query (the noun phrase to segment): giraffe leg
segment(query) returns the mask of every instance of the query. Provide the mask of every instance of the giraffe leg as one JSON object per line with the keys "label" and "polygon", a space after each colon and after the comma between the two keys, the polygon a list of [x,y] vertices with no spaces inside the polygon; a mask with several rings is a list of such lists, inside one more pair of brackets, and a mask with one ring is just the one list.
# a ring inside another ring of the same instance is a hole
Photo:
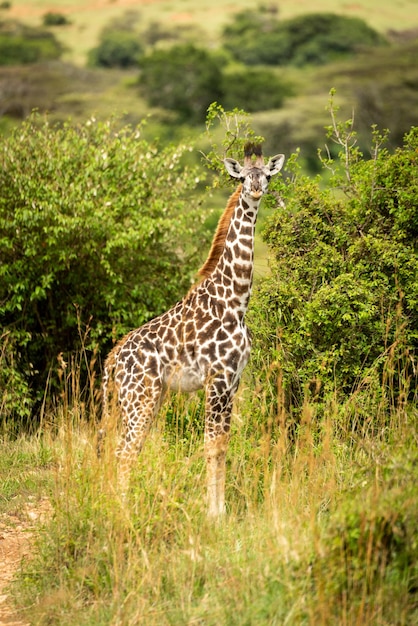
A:
{"label": "giraffe leg", "polygon": [[237,386],[236,384],[232,390],[224,377],[217,377],[208,387],[206,391],[205,449],[207,480],[208,515],[213,518],[225,513],[225,488],[226,466],[226,456],[229,439],[230,423],[234,392]]}
{"label": "giraffe leg", "polygon": [[124,395],[121,389],[120,394],[121,400],[120,404],[123,417],[123,432],[116,451],[118,462],[118,489],[123,498],[128,492],[132,467],[142,449],[153,421],[161,405],[163,397],[163,387],[161,381],[143,381]]}
{"label": "giraffe leg", "polygon": [[207,481],[207,491],[208,513],[209,517],[217,517],[225,513],[225,488],[226,466],[226,455],[229,438],[225,435],[219,434],[212,438],[205,438],[205,448]]}

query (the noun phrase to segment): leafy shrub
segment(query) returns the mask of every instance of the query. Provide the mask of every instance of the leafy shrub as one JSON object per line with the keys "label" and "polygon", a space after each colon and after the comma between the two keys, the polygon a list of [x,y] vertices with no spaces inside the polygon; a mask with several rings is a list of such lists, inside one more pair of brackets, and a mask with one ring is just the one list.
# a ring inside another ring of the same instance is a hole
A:
{"label": "leafy shrub", "polygon": [[68,19],[64,14],[56,12],[51,11],[46,13],[43,17],[43,22],[44,26],[58,26],[67,25],[70,23]]}
{"label": "leafy shrub", "polygon": [[[67,362],[70,353],[78,349],[109,348],[113,340],[129,329],[139,325],[171,305],[188,289],[195,264],[196,242],[203,241],[199,231],[201,221],[188,196],[197,182],[193,169],[181,167],[180,160],[187,146],[159,148],[141,139],[141,130],[128,127],[118,130],[116,122],[98,123],[91,121],[80,127],[53,128],[33,117],[2,142],[0,176],[0,311],[1,337],[7,337],[9,348],[3,356],[0,382],[2,394],[11,385],[21,388],[26,385],[25,413],[43,395],[48,375],[52,388],[58,366],[57,357]],[[16,403],[11,400],[8,407],[12,413]]]}
{"label": "leafy shrub", "polygon": [[139,82],[143,93],[151,105],[176,111],[181,120],[198,123],[204,120],[207,109],[211,102],[220,101],[226,109],[243,108],[249,112],[264,110],[282,106],[284,98],[291,94],[291,86],[271,71],[266,69],[231,69],[221,70],[218,58],[192,44],[179,44],[168,50],[157,50],[141,61],[142,70]]}
{"label": "leafy shrub", "polygon": [[0,388],[1,394],[0,407],[1,425],[3,426],[8,416],[13,415],[20,420],[25,421],[30,418],[32,405],[32,400],[28,377],[28,372],[21,371],[18,363],[20,356],[19,342],[9,330],[3,328],[0,337]]}
{"label": "leafy shrub", "polygon": [[167,50],[156,50],[142,59],[139,83],[142,92],[151,106],[159,106],[176,112],[181,120],[196,123],[204,121],[207,109],[211,102],[219,99],[222,94],[221,84],[222,76],[217,59],[206,50],[198,48],[191,44],[179,44]]}
{"label": "leafy shrub", "polygon": [[330,13],[313,13],[283,21],[272,20],[270,15],[261,11],[237,14],[234,22],[224,29],[224,46],[240,61],[247,64],[299,65],[312,64],[319,65],[324,64],[368,46],[378,46],[387,42],[383,37],[359,18],[341,16]]}
{"label": "leafy shrub", "polygon": [[[314,563],[312,572],[317,588],[328,606],[333,606],[335,624],[342,622],[341,614],[345,609],[351,617],[363,615],[360,623],[376,623],[376,612],[385,615],[388,623],[398,619],[401,613],[413,615],[417,607],[418,551],[415,524],[418,511],[415,470],[418,459],[412,436],[409,442],[405,441],[399,450],[392,443],[391,456],[380,456],[381,476],[377,481],[375,467],[361,471],[355,483],[361,487],[348,489],[334,504],[335,509],[330,515],[324,532],[321,557]],[[365,619],[367,614],[371,617],[371,621]]]}
{"label": "leafy shrub", "polygon": [[266,69],[247,69],[228,71],[223,74],[223,86],[224,96],[220,99],[226,109],[243,108],[250,113],[253,112],[281,107],[285,97],[291,95],[291,87],[281,79],[273,72]]}
{"label": "leafy shrub", "polygon": [[[418,236],[416,208],[418,201],[417,166],[418,128],[413,128],[405,138],[404,146],[391,155],[383,147],[376,148],[373,160],[364,160],[353,145],[342,151],[343,172],[334,179],[335,189],[324,189],[320,181],[298,176],[287,186],[279,189],[288,205],[275,211],[268,223],[264,234],[274,256],[271,276],[262,281],[253,302],[254,312],[259,318],[255,324],[256,358],[278,363],[283,373],[288,406],[300,405],[309,388],[313,395],[332,390],[344,395],[376,380],[381,387],[382,402],[402,387],[414,393],[415,362],[418,339]],[[326,166],[339,169],[332,160]]]}
{"label": "leafy shrub", "polygon": [[138,66],[143,50],[141,45],[138,39],[138,35],[125,29],[117,30],[106,29],[102,35],[99,45],[91,50],[89,54],[89,65],[109,68],[116,67],[125,68]]}
{"label": "leafy shrub", "polygon": [[62,53],[62,47],[52,33],[41,29],[25,26],[15,22],[6,22],[0,25],[0,65],[13,65],[33,63],[46,60],[56,59],[60,57]]}

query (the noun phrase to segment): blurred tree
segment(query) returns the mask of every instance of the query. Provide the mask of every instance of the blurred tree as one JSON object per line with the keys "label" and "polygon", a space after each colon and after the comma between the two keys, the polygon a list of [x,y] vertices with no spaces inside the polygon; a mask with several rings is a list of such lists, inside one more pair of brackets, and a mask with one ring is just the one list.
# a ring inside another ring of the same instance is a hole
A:
{"label": "blurred tree", "polygon": [[204,238],[201,215],[191,199],[197,177],[195,167],[184,167],[181,160],[188,146],[168,146],[162,149],[141,139],[141,128],[120,127],[116,122],[99,123],[91,120],[79,127],[64,126],[56,129],[34,116],[0,144],[0,328],[0,396],[6,397],[1,410],[3,415],[26,420],[44,396],[48,384],[50,393],[57,390],[58,354],[67,360],[80,348],[108,350],[114,340],[130,329],[140,325],[173,304],[189,287],[197,263],[196,256]]}
{"label": "blurred tree", "polygon": [[278,108],[282,106],[284,99],[292,94],[292,88],[290,84],[284,81],[271,70],[259,68],[258,69],[244,68],[241,69],[224,72],[222,85],[224,94],[220,99],[225,109],[243,108],[248,112],[252,112]]}
{"label": "blurred tree", "polygon": [[343,56],[352,54],[358,50],[370,46],[379,46],[387,43],[386,39],[360,19],[327,13],[319,13],[309,14],[287,20],[279,21],[273,18],[269,12],[257,10],[238,14],[233,23],[226,26],[223,35],[224,47],[232,53],[237,59],[246,64],[297,65],[313,64],[318,65],[325,64]]}
{"label": "blurred tree", "polygon": [[50,11],[43,16],[43,22],[44,26],[62,26],[70,24],[70,22],[67,17],[63,14],[58,12]]}
{"label": "blurred tree", "polygon": [[14,65],[34,63],[45,60],[58,59],[64,50],[53,34],[46,30],[27,26],[15,21],[5,21],[0,24],[0,65]]}
{"label": "blurred tree", "polygon": [[88,64],[92,66],[98,66],[108,68],[126,68],[138,66],[141,57],[143,53],[143,47],[140,42],[140,38],[138,34],[135,30],[135,26],[139,18],[138,12],[133,11],[126,11],[126,12],[106,26],[103,29],[100,35],[98,46],[90,50],[88,56]]}
{"label": "blurred tree", "polygon": [[[398,390],[407,388],[408,381],[399,377],[411,376],[416,379],[416,353],[418,346],[418,189],[417,168],[418,128],[414,128],[405,138],[404,146],[391,155],[382,145],[385,137],[374,131],[373,159],[364,159],[357,147],[350,120],[345,126],[334,119],[331,137],[342,150],[335,160],[329,157],[323,159],[324,165],[333,172],[331,184],[301,176],[295,168],[294,154],[288,166],[293,173],[292,182],[275,190],[288,201],[271,215],[264,235],[274,257],[271,275],[262,280],[252,302],[254,321],[254,351],[256,367],[273,363],[280,368],[288,407],[301,407],[309,392],[320,400],[328,393],[347,397],[356,389],[360,398],[362,388],[373,386],[376,400],[383,405],[396,399]],[[416,392],[415,383],[411,382],[411,393]],[[386,397],[386,386],[390,388],[391,397]]]}
{"label": "blurred tree", "polygon": [[142,59],[139,83],[142,92],[151,106],[159,106],[176,112],[181,120],[193,124],[203,122],[209,104],[222,96],[222,75],[217,59],[206,50],[198,48],[191,44],[180,44],[166,50],[156,50]]}
{"label": "blurred tree", "polygon": [[125,30],[106,30],[101,36],[99,45],[89,51],[88,60],[89,65],[109,68],[113,68],[117,67],[122,68],[137,67],[143,53],[143,49],[139,41],[139,37],[136,33]]}

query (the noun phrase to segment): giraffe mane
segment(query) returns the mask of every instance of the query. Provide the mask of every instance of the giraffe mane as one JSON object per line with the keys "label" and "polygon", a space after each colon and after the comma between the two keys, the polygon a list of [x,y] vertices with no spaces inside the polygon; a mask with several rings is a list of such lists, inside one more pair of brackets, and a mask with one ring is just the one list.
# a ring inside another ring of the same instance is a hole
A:
{"label": "giraffe mane", "polygon": [[223,252],[226,238],[231,220],[241,192],[242,186],[241,183],[230,197],[223,213],[219,220],[218,224],[207,259],[198,272],[199,276],[203,279],[208,277],[214,270]]}

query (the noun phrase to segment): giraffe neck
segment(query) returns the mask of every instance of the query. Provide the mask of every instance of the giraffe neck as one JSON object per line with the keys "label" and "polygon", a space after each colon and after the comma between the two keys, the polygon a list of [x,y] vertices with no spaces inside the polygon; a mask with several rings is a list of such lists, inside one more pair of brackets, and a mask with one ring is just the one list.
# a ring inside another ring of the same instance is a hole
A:
{"label": "giraffe neck", "polygon": [[220,297],[228,301],[228,306],[236,309],[244,315],[247,309],[252,287],[254,260],[254,242],[255,228],[260,200],[255,200],[241,191],[233,213],[225,240],[224,247],[214,271],[212,277]]}

